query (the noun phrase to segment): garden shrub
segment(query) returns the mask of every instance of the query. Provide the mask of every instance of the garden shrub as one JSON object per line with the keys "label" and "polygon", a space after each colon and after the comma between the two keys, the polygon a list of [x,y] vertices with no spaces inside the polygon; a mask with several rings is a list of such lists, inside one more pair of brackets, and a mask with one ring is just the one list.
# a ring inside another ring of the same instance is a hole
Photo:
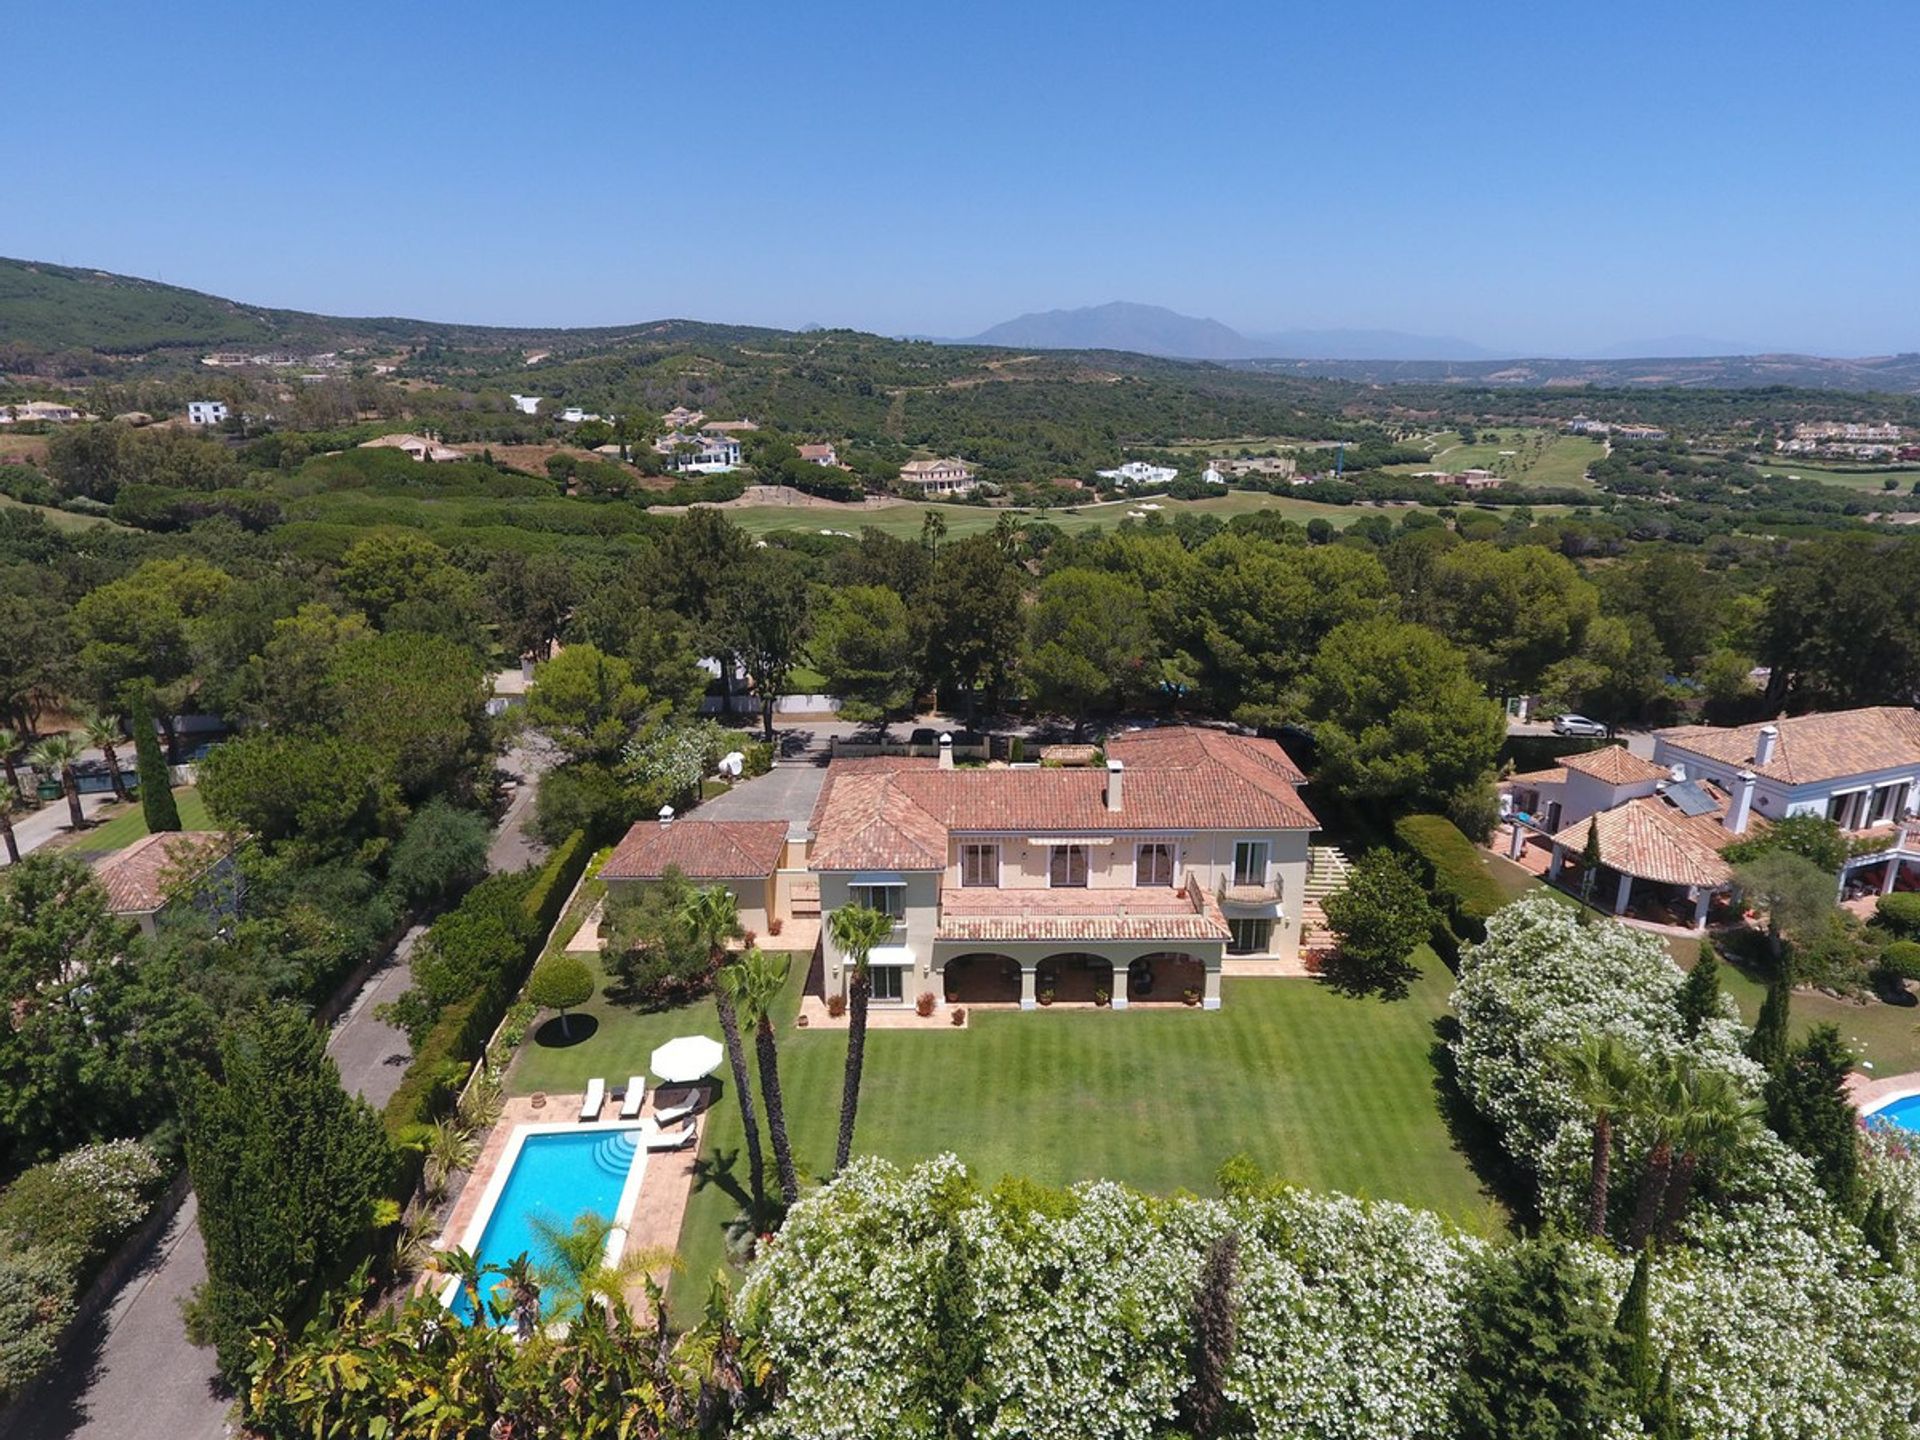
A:
{"label": "garden shrub", "polygon": [[77,1291],[71,1270],[58,1257],[33,1249],[14,1251],[0,1249],[0,1402],[12,1397],[47,1371],[56,1358],[59,1339],[75,1313]]}
{"label": "garden shrub", "polygon": [[148,1217],[165,1180],[165,1172],[154,1152],[137,1140],[117,1140],[88,1145],[26,1171],[0,1193],[0,1249],[36,1249],[58,1257],[77,1276],[87,1277]]}
{"label": "garden shrub", "polygon": [[1880,897],[1875,906],[1876,923],[1903,938],[1920,940],[1920,892],[1897,892]]}
{"label": "garden shrub", "polygon": [[461,809],[438,797],[414,813],[389,856],[388,882],[405,904],[430,909],[452,901],[485,876],[491,831],[484,816],[473,811]]}
{"label": "garden shrub", "polygon": [[1504,893],[1490,873],[1480,850],[1452,821],[1441,815],[1424,814],[1403,817],[1394,824],[1396,839],[1425,864],[1433,897],[1445,913],[1453,931],[1464,939],[1480,939],[1487,920],[1507,902]]}
{"label": "garden shrub", "polygon": [[1880,966],[1888,974],[1902,981],[1920,981],[1920,940],[1898,940],[1886,945],[1880,954]]}

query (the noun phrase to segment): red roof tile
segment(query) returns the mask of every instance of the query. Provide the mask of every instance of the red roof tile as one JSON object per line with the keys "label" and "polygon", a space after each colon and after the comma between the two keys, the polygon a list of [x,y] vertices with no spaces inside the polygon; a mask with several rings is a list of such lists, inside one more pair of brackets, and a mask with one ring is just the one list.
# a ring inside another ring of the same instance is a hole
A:
{"label": "red roof tile", "polygon": [[1920,712],[1908,707],[1884,706],[1780,718],[1772,722],[1779,732],[1773,755],[1765,766],[1754,762],[1760,724],[1735,727],[1687,726],[1659,730],[1655,734],[1672,746],[1791,785],[1815,783],[1886,769],[1920,765]]}
{"label": "red roof tile", "polygon": [[692,880],[770,875],[780,865],[787,837],[787,822],[706,820],[678,819],[664,826],[655,820],[635,823],[602,867],[601,877],[613,879],[655,879],[673,867]]}
{"label": "red roof tile", "polygon": [[817,870],[946,868],[949,833],[1032,833],[1314,829],[1318,822],[1294,789],[1305,777],[1273,742],[1184,727],[1118,736],[1107,745],[1108,757],[1123,761],[1120,809],[1107,808],[1108,773],[1101,769],[940,769],[935,762],[891,757],[837,760],[831,766],[814,814],[815,846],[811,864]]}
{"label": "red roof tile", "polygon": [[156,912],[167,904],[170,889],[184,878],[203,872],[226,846],[226,837],[217,831],[154,832],[95,862],[95,873],[107,896],[109,910],[116,914],[138,915]]}
{"label": "red roof tile", "polygon": [[1613,786],[1668,778],[1668,769],[1633,755],[1621,744],[1592,751],[1561,756],[1560,765],[1570,771],[1578,771]]}

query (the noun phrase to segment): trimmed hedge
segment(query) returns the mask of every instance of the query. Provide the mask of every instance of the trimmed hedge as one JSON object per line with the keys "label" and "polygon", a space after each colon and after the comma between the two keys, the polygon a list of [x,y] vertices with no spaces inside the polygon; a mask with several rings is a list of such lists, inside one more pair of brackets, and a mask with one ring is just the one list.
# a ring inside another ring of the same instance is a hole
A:
{"label": "trimmed hedge", "polygon": [[1425,864],[1433,897],[1458,937],[1476,942],[1484,938],[1486,921],[1506,903],[1506,896],[1485,866],[1479,848],[1448,818],[1430,813],[1401,817],[1393,826],[1398,842]]}
{"label": "trimmed hedge", "polygon": [[1876,920],[1880,925],[1904,938],[1920,938],[1920,892],[1897,892],[1880,897],[1876,904]]}
{"label": "trimmed hedge", "polygon": [[492,877],[474,888],[460,906],[438,920],[423,943],[432,943],[436,931],[449,938],[511,934],[517,942],[506,952],[484,945],[462,961],[484,961],[491,973],[478,976],[474,987],[460,999],[445,1005],[415,1049],[410,1065],[382,1114],[389,1134],[398,1145],[418,1148],[433,1120],[446,1114],[487,1042],[518,994],[592,853],[585,834],[577,830],[555,849],[539,871]]}

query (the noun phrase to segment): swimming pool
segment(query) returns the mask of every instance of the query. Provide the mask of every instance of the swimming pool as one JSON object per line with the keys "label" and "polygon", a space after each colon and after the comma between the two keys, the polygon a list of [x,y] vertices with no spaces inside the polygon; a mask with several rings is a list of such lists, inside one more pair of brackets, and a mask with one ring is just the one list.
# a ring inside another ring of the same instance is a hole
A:
{"label": "swimming pool", "polygon": [[1920,1093],[1892,1099],[1878,1108],[1868,1112],[1867,1119],[1887,1122],[1909,1131],[1920,1132]]}
{"label": "swimming pool", "polygon": [[[523,1251],[540,1263],[543,1249],[533,1225],[536,1218],[565,1228],[583,1212],[594,1211],[623,1227],[631,1215],[645,1167],[638,1122],[614,1125],[522,1126],[513,1134],[462,1242],[483,1267],[505,1265]],[[456,1278],[443,1289],[442,1299],[464,1323],[473,1323],[470,1301]],[[626,1241],[623,1228],[610,1236],[608,1261],[616,1260]]]}

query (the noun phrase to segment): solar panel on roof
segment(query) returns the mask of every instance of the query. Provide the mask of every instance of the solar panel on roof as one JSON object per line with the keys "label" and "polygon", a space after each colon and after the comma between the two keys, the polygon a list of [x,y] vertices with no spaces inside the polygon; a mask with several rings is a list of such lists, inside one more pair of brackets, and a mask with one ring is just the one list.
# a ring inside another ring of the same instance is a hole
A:
{"label": "solar panel on roof", "polygon": [[1670,786],[1665,792],[1666,799],[1687,816],[1698,816],[1713,813],[1718,807],[1718,803],[1699,782],[1690,781]]}

